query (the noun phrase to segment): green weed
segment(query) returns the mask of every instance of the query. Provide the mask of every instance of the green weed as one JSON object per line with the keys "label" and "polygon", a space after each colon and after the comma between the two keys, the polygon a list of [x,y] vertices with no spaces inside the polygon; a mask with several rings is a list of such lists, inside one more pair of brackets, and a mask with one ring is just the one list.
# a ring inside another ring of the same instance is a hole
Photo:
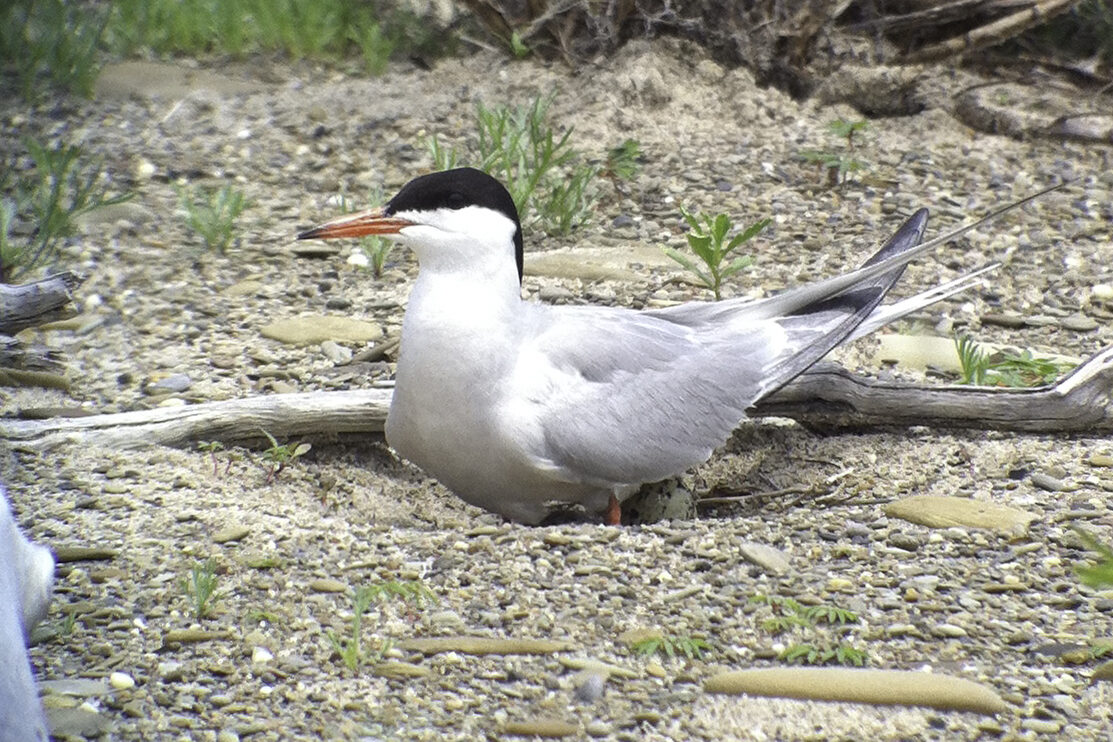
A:
{"label": "green weed", "polygon": [[828,185],[832,187],[845,183],[849,174],[863,170],[867,167],[866,163],[854,157],[850,152],[854,144],[854,135],[868,127],[868,122],[864,121],[851,122],[840,119],[827,124],[832,135],[846,139],[846,150],[801,150],[797,155],[798,159],[817,166],[821,172],[826,174]]}
{"label": "green weed", "polygon": [[1113,549],[1099,541],[1090,533],[1080,528],[1074,528],[1075,531],[1088,549],[1096,553],[1097,559],[1092,565],[1081,566],[1075,567],[1081,581],[1088,586],[1099,589],[1113,586]]}
{"label": "green weed", "polygon": [[261,453],[268,466],[266,483],[271,484],[287,466],[299,457],[309,452],[312,448],[311,444],[303,442],[280,445],[272,435],[265,430],[261,430],[272,445]]}
{"label": "green weed", "polygon": [[216,250],[224,255],[233,242],[235,222],[245,209],[250,205],[242,192],[229,185],[225,185],[218,190],[192,189],[183,187],[178,189],[179,200],[184,212],[187,225],[200,235],[207,248]]}
{"label": "green weed", "polygon": [[388,640],[380,640],[373,649],[368,649],[362,634],[364,616],[372,604],[390,599],[395,599],[418,606],[436,602],[436,595],[418,579],[411,581],[390,581],[360,588],[349,595],[353,613],[349,633],[343,638],[330,629],[326,634],[331,645],[349,670],[354,671],[362,664],[373,664],[379,662],[393,644]]}
{"label": "green weed", "polygon": [[374,21],[350,29],[349,38],[357,45],[364,63],[365,70],[369,75],[376,76],[382,75],[386,71],[390,58],[394,51],[396,41],[387,37],[383,27]]}
{"label": "green weed", "polygon": [[219,441],[198,441],[197,446],[198,450],[208,453],[211,459],[213,466],[213,476],[217,477],[219,474],[217,453],[224,449],[224,445]]}
{"label": "green weed", "polygon": [[64,90],[90,98],[99,71],[97,53],[108,19],[108,11],[96,4],[66,2],[62,0],[10,0],[0,12],[0,65],[14,70],[23,99],[31,101],[41,97],[52,88]]}
{"label": "green weed", "polygon": [[868,654],[851,646],[840,643],[833,647],[820,647],[810,644],[793,644],[780,653],[779,658],[789,663],[795,663],[815,665],[835,664],[857,666],[864,666],[868,659]]}
{"label": "green weed", "polygon": [[[133,196],[129,193],[109,195],[108,185],[102,180],[103,162],[99,159],[86,157],[79,147],[66,145],[50,148],[33,139],[23,138],[23,143],[35,165],[33,174],[12,183],[8,182],[11,174],[6,172],[0,185],[14,196],[0,203],[0,283],[7,283],[55,260],[64,241],[77,232],[77,218],[94,210],[126,201]],[[18,219],[30,227],[30,236],[21,239],[13,236],[13,228]]]}
{"label": "green weed", "polygon": [[591,184],[599,172],[593,167],[580,163],[580,155],[571,145],[571,128],[558,136],[545,122],[553,97],[534,99],[528,106],[487,108],[480,102],[476,116],[476,138],[472,153],[462,155],[454,148],[444,148],[435,136],[430,139],[429,145],[437,170],[448,169],[466,161],[498,178],[507,188],[523,221],[533,219],[548,233],[563,235],[585,222],[596,196]]}
{"label": "green weed", "polygon": [[517,31],[512,31],[509,41],[510,50],[512,55],[515,59],[522,59],[528,56],[532,52],[527,45],[526,45]]}
{"label": "green weed", "polygon": [[194,616],[198,619],[206,618],[210,613],[212,608],[212,602],[218,595],[216,591],[219,579],[215,571],[215,564],[211,559],[193,566],[188,577],[182,579],[182,588],[192,604]]}
{"label": "green weed", "polygon": [[690,228],[686,236],[690,248],[702,262],[702,267],[689,257],[670,247],[662,248],[668,256],[696,276],[699,284],[711,290],[716,300],[721,299],[721,288],[724,280],[752,265],[752,258],[746,254],[724,263],[736,250],[755,236],[770,223],[769,219],[761,219],[727,241],[727,235],[735,228],[728,215],[721,213],[713,217],[706,214],[693,215],[681,207],[681,212]]}
{"label": "green weed", "polygon": [[762,622],[762,628],[772,634],[779,634],[798,627],[813,627],[818,624],[844,624],[855,623],[859,620],[856,613],[836,606],[823,604],[808,606],[804,606],[794,599],[775,596],[758,595],[751,598],[750,602],[769,606],[776,615]]}
{"label": "green weed", "polygon": [[852,122],[841,119],[828,123],[828,130],[835,136],[847,139],[847,146],[853,146],[853,135],[860,131],[865,131],[868,126],[868,121],[862,120]]}
{"label": "green weed", "polygon": [[351,3],[344,0],[114,0],[107,34],[109,46],[120,54],[133,54],[146,48],[157,53],[196,55],[208,53],[226,54],[238,58],[261,52],[282,52],[295,59],[339,60],[351,55],[359,55],[368,74],[381,74],[395,53],[431,57],[451,53],[455,41],[435,32],[411,11],[386,0]]}
{"label": "green weed", "polygon": [[[842,626],[859,622],[859,617],[855,612],[829,604],[804,605],[791,598],[761,594],[751,597],[749,602],[768,606],[773,615],[761,622],[762,629],[775,635],[793,632],[819,634],[822,640],[825,630],[818,628],[822,625]],[[793,643],[780,653],[779,658],[789,663],[820,664],[833,663],[858,666],[864,665],[868,659],[866,653],[841,642],[833,645],[822,641],[814,641]]]}
{"label": "green weed", "polygon": [[639,169],[642,153],[639,142],[634,139],[628,138],[619,145],[608,150],[607,156],[603,172],[605,176],[624,180],[628,180],[634,177]]}
{"label": "green weed", "polygon": [[1018,355],[1005,353],[988,354],[968,335],[955,335],[955,344],[960,363],[960,384],[1021,388],[1050,385],[1062,375],[1072,369],[1075,365],[1037,356],[1027,349]]}
{"label": "green weed", "polygon": [[713,648],[706,640],[694,637],[659,634],[641,639],[630,646],[640,656],[649,656],[657,654],[664,654],[670,659],[682,654],[690,660],[702,658],[702,653]]}

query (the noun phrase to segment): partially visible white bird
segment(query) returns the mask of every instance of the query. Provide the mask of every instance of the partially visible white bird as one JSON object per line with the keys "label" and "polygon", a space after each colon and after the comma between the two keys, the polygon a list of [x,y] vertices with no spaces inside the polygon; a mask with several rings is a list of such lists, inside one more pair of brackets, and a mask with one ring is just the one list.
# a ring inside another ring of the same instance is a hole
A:
{"label": "partially visible white bird", "polygon": [[53,585],[54,561],[49,550],[27,540],[20,531],[12,516],[4,491],[0,486],[0,742],[47,742],[47,728],[25,650],[33,626],[45,616],[49,608]]}
{"label": "partially visible white bird", "polygon": [[643,485],[673,477],[706,460],[746,416],[747,409],[794,378],[841,343],[970,286],[973,274],[887,307],[879,304],[908,261],[986,220],[920,245],[928,211],[918,210],[881,249],[858,270],[755,301],[745,299],[692,303],[645,311],[593,306],[553,306],[522,301],[520,290],[523,261],[521,226],[512,198],[498,181],[477,169],[463,168],[421,176],[409,182],[382,208],[341,217],[298,235],[299,239],[384,235],[414,250],[421,266],[405,313],[393,401],[386,422],[386,440],[397,451],[472,504],[524,523],[539,523],[552,513],[577,507],[617,523],[619,503]]}

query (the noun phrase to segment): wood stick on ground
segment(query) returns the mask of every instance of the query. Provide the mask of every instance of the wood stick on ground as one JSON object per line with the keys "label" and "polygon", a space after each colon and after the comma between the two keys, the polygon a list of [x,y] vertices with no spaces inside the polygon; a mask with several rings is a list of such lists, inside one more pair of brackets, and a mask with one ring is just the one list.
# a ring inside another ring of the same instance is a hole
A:
{"label": "wood stick on ground", "polygon": [[985,47],[1000,43],[1050,19],[1077,4],[1079,0],[1043,0],[1029,7],[1018,10],[1014,13],[956,37],[914,51],[895,60],[899,64],[917,64],[933,62]]}
{"label": "wood stick on ground", "polygon": [[[919,426],[1004,430],[1040,433],[1113,432],[1113,418],[1108,407],[1113,386],[1113,350],[1112,346],[1100,352],[1053,386],[1028,389],[1006,389],[968,386],[927,387],[908,384],[886,383],[851,373],[831,362],[817,365],[756,407],[751,417],[789,417],[812,429],[832,430]],[[391,397],[391,389],[379,388],[367,390],[284,394],[86,417],[42,420],[0,419],[0,440],[20,450],[45,451],[66,443],[133,449],[152,445],[185,446],[200,440],[218,440],[225,443],[264,439],[262,429],[279,438],[382,433]]]}
{"label": "wood stick on ground", "polygon": [[73,272],[65,271],[28,284],[16,285],[0,284],[0,335],[12,335],[26,328],[72,316],[76,313],[69,305],[72,300],[72,290],[82,283],[84,279]]}

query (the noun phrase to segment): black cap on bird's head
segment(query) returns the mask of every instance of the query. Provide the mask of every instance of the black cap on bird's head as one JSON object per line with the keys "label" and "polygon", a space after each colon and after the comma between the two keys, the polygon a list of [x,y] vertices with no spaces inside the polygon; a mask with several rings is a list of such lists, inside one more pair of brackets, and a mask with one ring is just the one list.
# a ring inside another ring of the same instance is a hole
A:
{"label": "black cap on bird's head", "polygon": [[402,213],[447,209],[454,210],[474,206],[486,208],[499,213],[512,221],[515,227],[513,239],[519,282],[523,274],[523,241],[520,221],[514,201],[506,189],[497,179],[478,169],[465,167],[420,176],[410,181],[381,209],[345,216],[297,235],[299,239],[326,239],[330,238],[394,234],[413,223],[395,215]]}
{"label": "black cap on bird's head", "polygon": [[469,167],[463,167],[420,176],[408,182],[384,207],[384,212],[388,215],[406,211],[420,211],[440,208],[459,209],[471,206],[484,207],[503,214],[515,224],[515,257],[520,281],[523,274],[523,240],[520,222],[516,206],[509,192],[499,181],[484,171]]}

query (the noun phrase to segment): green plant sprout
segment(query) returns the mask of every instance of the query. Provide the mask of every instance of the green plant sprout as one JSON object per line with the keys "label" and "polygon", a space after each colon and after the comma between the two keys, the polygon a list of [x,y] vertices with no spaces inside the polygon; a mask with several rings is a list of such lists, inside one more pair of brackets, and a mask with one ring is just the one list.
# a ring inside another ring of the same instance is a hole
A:
{"label": "green plant sprout", "polygon": [[209,190],[182,188],[178,189],[180,203],[185,212],[186,224],[200,235],[207,248],[216,250],[222,254],[226,253],[233,240],[233,232],[236,220],[249,205],[243,193],[229,185],[225,185],[218,190]]}
{"label": "green plant sprout", "polygon": [[532,52],[524,42],[518,31],[512,31],[509,40],[510,49],[512,56],[516,59],[522,59],[528,56]]}
{"label": "green plant sprout", "polygon": [[259,624],[266,623],[273,625],[281,624],[282,618],[278,614],[262,610],[253,610],[248,612],[245,620],[249,623]]}
{"label": "green plant sprout", "polygon": [[356,44],[360,51],[366,72],[372,76],[382,75],[387,69],[389,61],[396,47],[396,40],[387,37],[383,27],[378,22],[368,21],[363,24],[350,27],[348,33],[348,38]]}
{"label": "green plant sprout", "polygon": [[635,176],[639,168],[639,160],[643,157],[639,142],[629,137],[619,145],[608,150],[606,161],[603,170],[603,175],[621,180],[629,180]]}
{"label": "green plant sprout", "polygon": [[219,441],[198,441],[197,446],[198,450],[209,454],[213,465],[213,476],[216,477],[219,475],[217,453],[224,449],[224,445]]}
{"label": "green plant sprout", "polygon": [[1080,528],[1074,528],[1085,546],[1096,554],[1097,558],[1094,564],[1075,567],[1080,579],[1085,585],[1099,589],[1113,586],[1113,549],[1101,542],[1089,532]]}
{"label": "green plant sprout", "polygon": [[650,656],[656,654],[664,654],[671,660],[681,653],[689,660],[702,659],[702,653],[713,648],[706,640],[694,637],[659,634],[645,638],[634,643],[631,647],[640,656]]}
{"label": "green plant sprout", "polygon": [[830,605],[823,604],[811,606],[804,606],[794,599],[777,596],[758,595],[751,598],[749,602],[769,605],[777,615],[763,621],[762,628],[770,633],[777,634],[783,633],[797,627],[812,627],[821,623],[841,625],[858,622],[857,614],[849,610]]}
{"label": "green plant sprout", "polygon": [[310,443],[302,442],[279,445],[277,441],[268,431],[260,429],[272,445],[262,452],[262,456],[269,464],[266,480],[266,484],[272,483],[283,470],[292,462],[310,451],[312,447]]}
{"label": "green plant sprout", "polygon": [[973,338],[965,334],[961,336],[956,335],[954,340],[960,364],[960,384],[1020,388],[1049,385],[1063,374],[1074,368],[1074,364],[1047,358],[1036,357],[1031,351],[1025,350],[1019,355],[1004,353],[986,353]]}
{"label": "green plant sprout", "polygon": [[713,217],[706,214],[693,215],[681,206],[681,212],[690,229],[686,236],[690,248],[702,262],[702,267],[689,257],[670,247],[662,248],[665,254],[697,277],[698,284],[712,291],[716,300],[720,300],[723,281],[735,274],[751,266],[754,260],[748,255],[740,256],[724,264],[734,251],[757,235],[770,223],[769,219],[761,219],[727,241],[727,235],[735,228],[728,214],[721,213]]}
{"label": "green plant sprout", "polygon": [[865,652],[848,645],[840,643],[834,647],[817,647],[813,644],[793,644],[780,653],[779,658],[787,662],[814,665],[835,664],[856,666],[860,667],[865,665],[868,660],[868,656]]}
{"label": "green plant sprout", "polygon": [[449,169],[467,160],[497,178],[506,186],[523,221],[535,220],[542,229],[553,234],[563,235],[585,222],[597,195],[590,186],[598,173],[595,167],[579,163],[580,155],[571,145],[571,128],[558,137],[545,122],[553,97],[535,98],[528,106],[488,108],[481,103],[477,106],[475,154],[463,157],[454,147],[444,148],[435,136],[430,138],[429,147],[437,170]]}
{"label": "green plant sprout", "polygon": [[[865,169],[867,164],[843,151],[819,150],[801,150],[797,155],[798,159],[815,165],[826,174],[829,187],[845,184],[848,174]],[[847,150],[854,148],[854,134],[867,128],[869,123],[865,121],[850,122],[840,119],[828,124],[828,130],[835,136],[846,139]]]}
{"label": "green plant sprout", "polygon": [[410,581],[391,581],[363,587],[349,594],[353,612],[349,634],[345,637],[340,637],[335,631],[329,630],[326,635],[331,645],[349,670],[356,671],[361,664],[377,664],[391,647],[393,642],[387,639],[379,641],[373,650],[366,649],[362,634],[363,617],[373,603],[393,598],[417,606],[437,602],[435,594],[419,580]]}
{"label": "green plant sprout", "polygon": [[[33,139],[24,137],[22,141],[35,165],[34,176],[11,184],[9,172],[0,177],[0,186],[13,192],[15,198],[0,200],[0,283],[7,283],[55,260],[63,241],[77,232],[77,217],[98,209],[126,201],[133,196],[129,192],[108,196],[108,188],[101,180],[102,160],[87,158],[78,146],[61,145],[51,149]],[[12,229],[17,217],[22,217],[32,228],[26,241],[12,239]]]}
{"label": "green plant sprout", "polygon": [[182,588],[192,603],[194,615],[198,619],[206,618],[210,613],[212,608],[212,603],[218,595],[216,589],[219,581],[213,560],[209,559],[202,563],[197,563],[191,568],[190,575],[182,579]]}
{"label": "green plant sprout", "polygon": [[847,139],[847,147],[853,146],[853,136],[856,132],[865,131],[868,127],[868,122],[864,120],[850,122],[842,119],[839,119],[828,123],[828,130],[835,136]]}

